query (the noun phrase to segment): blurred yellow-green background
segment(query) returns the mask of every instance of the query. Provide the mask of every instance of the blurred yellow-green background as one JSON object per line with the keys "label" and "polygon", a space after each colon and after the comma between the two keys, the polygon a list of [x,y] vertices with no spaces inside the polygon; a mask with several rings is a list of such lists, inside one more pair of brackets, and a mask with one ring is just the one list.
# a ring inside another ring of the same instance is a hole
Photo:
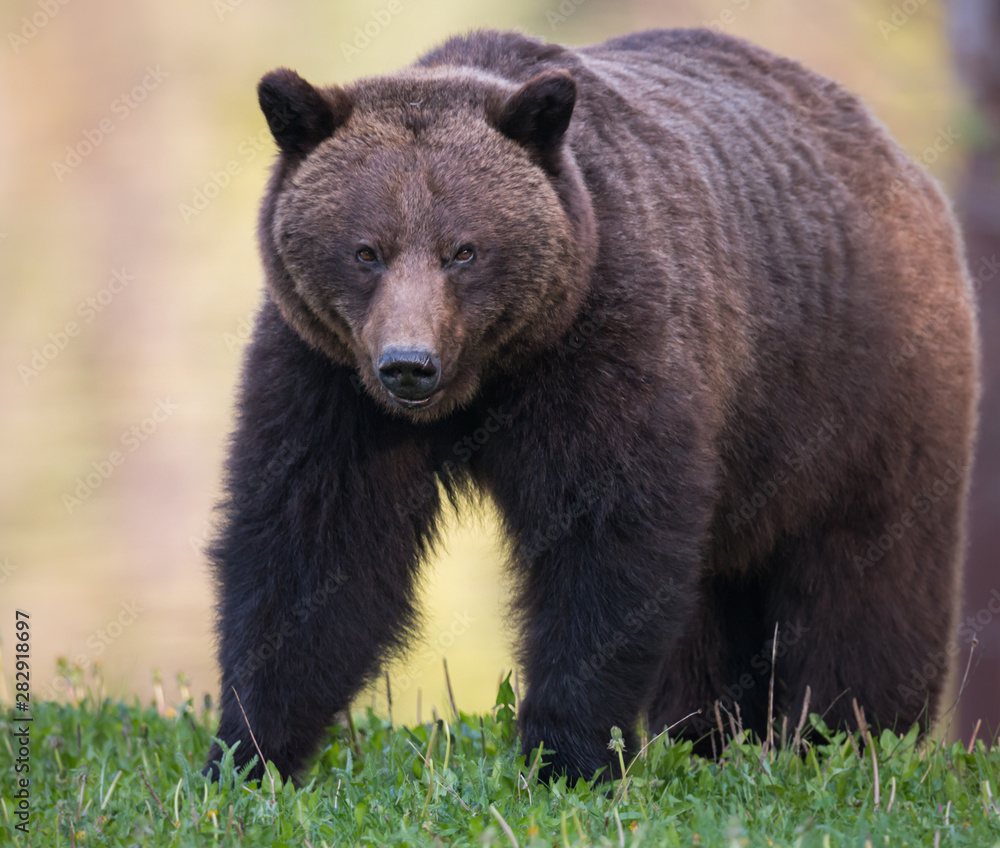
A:
{"label": "blurred yellow-green background", "polygon": [[[553,0],[544,3],[521,0],[394,0],[385,25],[388,0],[349,3],[188,0],[178,3],[113,0],[6,0],[0,12],[0,285],[0,628],[8,658],[15,607],[31,614],[35,697],[53,693],[59,655],[89,667],[100,662],[110,692],[151,698],[153,668],[162,669],[168,701],[180,699],[175,674],[186,672],[195,698],[218,689],[211,628],[212,590],[202,551],[215,499],[240,360],[262,285],[254,234],[257,205],[275,151],[254,97],[257,78],[274,66],[290,66],[315,83],[342,82],[404,66],[449,35],[477,27],[511,27],[564,43],[583,44],[642,28],[710,24],[801,60],[859,92],[905,147],[947,183],[953,181],[967,137],[966,106],[953,73],[942,4],[929,0],[900,22],[889,1],[857,0],[805,3],[788,0]],[[447,657],[456,700],[467,711],[491,705],[499,673],[512,664],[499,548],[493,521],[470,510],[448,535],[447,551],[426,568],[424,637],[406,665],[393,667],[394,715],[412,721],[419,688],[425,712],[447,704],[440,658]],[[923,152],[950,126],[960,141],[932,158]]]}

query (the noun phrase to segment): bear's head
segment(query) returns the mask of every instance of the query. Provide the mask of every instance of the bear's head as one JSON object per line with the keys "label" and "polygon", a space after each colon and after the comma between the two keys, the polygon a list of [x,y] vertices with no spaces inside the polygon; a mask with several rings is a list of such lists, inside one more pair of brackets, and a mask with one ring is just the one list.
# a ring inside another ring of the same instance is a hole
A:
{"label": "bear's head", "polygon": [[470,68],[414,69],[403,74],[365,80],[346,88],[315,88],[289,69],[270,72],[258,85],[259,102],[281,153],[262,210],[259,233],[269,289],[285,320],[305,340],[337,362],[358,370],[364,389],[387,409],[417,421],[433,420],[471,401],[483,381],[545,353],[569,328],[587,291],[596,245],[593,210],[576,163],[565,141],[576,99],[575,79],[565,70],[546,70],[519,86]]}

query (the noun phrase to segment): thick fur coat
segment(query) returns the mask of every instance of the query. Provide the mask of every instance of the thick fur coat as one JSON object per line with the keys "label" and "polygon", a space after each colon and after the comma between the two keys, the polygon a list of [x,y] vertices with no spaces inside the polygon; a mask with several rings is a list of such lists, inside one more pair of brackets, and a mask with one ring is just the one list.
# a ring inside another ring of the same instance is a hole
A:
{"label": "thick fur coat", "polygon": [[834,725],[852,722],[855,699],[873,723],[902,730],[934,718],[944,676],[920,672],[948,652],[960,573],[977,381],[973,308],[960,238],[941,191],[851,94],[799,65],[733,38],[702,30],[644,32],[575,51],[511,33],[479,32],[449,41],[406,70],[341,87],[315,88],[289,70],[262,79],[259,100],[281,152],[261,211],[259,236],[268,286],[244,369],[219,534],[210,554],[218,584],[222,714],[218,735],[245,763],[256,753],[234,687],[261,749],[285,774],[300,770],[332,718],[412,635],[417,565],[434,538],[440,483],[451,495],[473,485],[496,501],[508,537],[527,688],[518,719],[524,750],[544,742],[553,768],[588,777],[611,762],[610,727],[620,726],[633,753],[636,721],[645,712],[654,731],[700,710],[676,729],[704,742],[715,725],[714,702],[763,736],[773,659],[775,713],[798,717],[808,686],[812,707]]}

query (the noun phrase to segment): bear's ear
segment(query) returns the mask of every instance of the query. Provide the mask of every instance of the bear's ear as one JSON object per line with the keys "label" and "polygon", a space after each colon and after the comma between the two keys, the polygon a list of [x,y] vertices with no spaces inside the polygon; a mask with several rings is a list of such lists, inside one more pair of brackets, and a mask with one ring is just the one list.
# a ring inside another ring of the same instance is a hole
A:
{"label": "bear's ear", "polygon": [[347,120],[352,108],[351,100],[339,86],[328,90],[318,90],[292,70],[281,68],[266,74],[257,85],[258,100],[272,134],[282,152],[297,157],[305,156]]}
{"label": "bear's ear", "polygon": [[492,111],[491,122],[504,135],[544,157],[556,150],[569,125],[576,99],[576,82],[567,70],[549,70],[534,76]]}

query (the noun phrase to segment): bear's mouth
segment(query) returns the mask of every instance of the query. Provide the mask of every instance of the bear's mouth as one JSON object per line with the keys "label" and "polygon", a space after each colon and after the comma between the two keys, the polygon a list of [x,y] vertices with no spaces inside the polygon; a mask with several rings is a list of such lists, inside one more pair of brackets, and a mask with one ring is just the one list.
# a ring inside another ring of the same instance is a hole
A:
{"label": "bear's mouth", "polygon": [[443,389],[439,388],[425,398],[410,399],[399,396],[387,389],[384,389],[385,396],[395,405],[405,410],[426,408],[432,405],[438,401],[443,393]]}

